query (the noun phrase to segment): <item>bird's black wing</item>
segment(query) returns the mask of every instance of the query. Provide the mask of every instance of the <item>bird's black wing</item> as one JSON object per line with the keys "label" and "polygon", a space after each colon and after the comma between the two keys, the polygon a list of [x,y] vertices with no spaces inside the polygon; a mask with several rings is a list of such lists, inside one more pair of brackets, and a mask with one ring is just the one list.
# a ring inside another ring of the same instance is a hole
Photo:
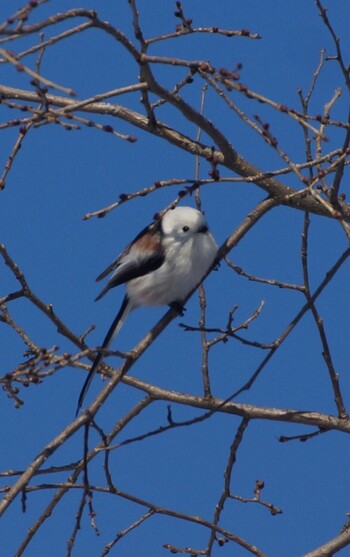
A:
{"label": "bird's black wing", "polygon": [[165,255],[162,245],[162,231],[158,220],[147,227],[131,242],[120,256],[102,273],[96,278],[97,282],[106,276],[113,270],[115,271],[106,286],[96,298],[98,300],[104,296],[108,290],[126,282],[155,270],[161,266],[164,260]]}

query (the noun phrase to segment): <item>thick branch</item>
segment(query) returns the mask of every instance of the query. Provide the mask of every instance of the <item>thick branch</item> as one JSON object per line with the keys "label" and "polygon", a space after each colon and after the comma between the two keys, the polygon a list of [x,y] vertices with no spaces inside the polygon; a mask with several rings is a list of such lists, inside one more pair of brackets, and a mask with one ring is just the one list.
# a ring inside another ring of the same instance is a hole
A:
{"label": "thick branch", "polygon": [[125,376],[122,381],[129,385],[139,389],[158,399],[203,409],[241,416],[251,419],[255,419],[268,420],[300,424],[317,427],[321,429],[342,431],[346,433],[350,433],[350,419],[344,419],[322,413],[309,411],[300,411],[292,409],[281,409],[269,407],[261,407],[253,405],[228,402],[215,398],[207,399],[207,398],[169,390],[153,385],[131,376]]}
{"label": "thick branch", "polygon": [[304,555],[303,557],[330,557],[345,547],[350,544],[350,529],[348,528],[337,536],[318,548]]}
{"label": "thick branch", "polygon": [[[147,117],[128,108],[115,104],[99,102],[92,102],[81,107],[79,111],[109,116],[123,120],[146,132],[151,133],[188,152],[206,159],[214,156],[216,161],[238,175],[247,178],[251,176],[255,177],[261,175],[261,171],[238,154],[212,123],[207,120],[177,96],[170,93],[159,86],[154,86],[154,92],[170,102],[183,113],[184,117],[200,127],[214,140],[221,150],[213,152],[211,146],[205,145],[158,121],[156,126],[150,126]],[[253,180],[256,184],[276,200],[278,204],[285,205],[315,214],[334,218],[326,208],[306,190],[299,192],[272,177],[263,177]],[[41,100],[36,91],[23,90],[0,85],[0,94],[3,98],[21,101],[39,103]],[[55,95],[46,94],[46,98],[51,106],[70,107],[77,103],[83,102]],[[341,205],[342,217],[350,223],[350,205],[342,203]]]}

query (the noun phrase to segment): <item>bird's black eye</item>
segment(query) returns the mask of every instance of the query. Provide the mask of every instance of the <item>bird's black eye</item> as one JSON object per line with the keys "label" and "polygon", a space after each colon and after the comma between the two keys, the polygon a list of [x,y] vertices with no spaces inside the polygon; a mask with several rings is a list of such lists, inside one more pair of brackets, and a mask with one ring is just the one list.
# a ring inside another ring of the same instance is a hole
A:
{"label": "bird's black eye", "polygon": [[182,228],[183,232],[187,233],[185,232],[187,232],[191,229],[190,228],[189,226],[185,226]]}

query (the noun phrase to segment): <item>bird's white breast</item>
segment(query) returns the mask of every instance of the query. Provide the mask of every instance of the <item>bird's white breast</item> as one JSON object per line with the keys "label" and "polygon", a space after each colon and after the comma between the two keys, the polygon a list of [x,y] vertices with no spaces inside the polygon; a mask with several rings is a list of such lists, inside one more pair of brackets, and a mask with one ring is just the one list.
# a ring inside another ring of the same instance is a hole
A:
{"label": "bird's white breast", "polygon": [[217,252],[217,246],[211,234],[207,233],[197,233],[184,242],[176,241],[172,238],[164,238],[165,256],[165,261],[158,269],[148,274],[129,281],[127,285],[128,295],[134,307],[142,305],[163,305],[175,302],[182,302],[187,296],[199,283],[210,267],[214,260]]}

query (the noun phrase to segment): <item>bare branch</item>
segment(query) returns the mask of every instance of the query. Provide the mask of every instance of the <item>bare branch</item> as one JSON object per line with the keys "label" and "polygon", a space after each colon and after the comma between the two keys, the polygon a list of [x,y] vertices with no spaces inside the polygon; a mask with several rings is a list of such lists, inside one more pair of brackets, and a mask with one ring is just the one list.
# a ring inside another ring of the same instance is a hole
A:
{"label": "bare branch", "polygon": [[[157,120],[157,126],[149,127],[148,118],[130,109],[118,105],[96,102],[83,107],[85,112],[107,115],[125,120],[134,126],[160,137],[193,155],[197,155],[206,159],[214,157],[218,164],[222,165],[245,178],[254,177],[254,182],[276,200],[280,204],[290,206],[297,209],[324,216],[339,218],[339,213],[331,214],[307,191],[298,192],[275,179],[267,177],[242,157],[237,154],[224,136],[207,120],[183,101],[160,87],[148,77],[151,81],[148,85],[150,90],[175,106],[189,120],[198,126],[209,135],[222,151],[216,151],[212,152],[212,148],[198,143],[184,134]],[[37,92],[20,90],[0,85],[0,93],[3,97],[32,102],[40,102]],[[65,98],[47,94],[47,99],[50,104],[66,108],[71,106],[75,101]],[[348,222],[350,218],[350,206],[342,203],[341,208],[342,217]]]}

